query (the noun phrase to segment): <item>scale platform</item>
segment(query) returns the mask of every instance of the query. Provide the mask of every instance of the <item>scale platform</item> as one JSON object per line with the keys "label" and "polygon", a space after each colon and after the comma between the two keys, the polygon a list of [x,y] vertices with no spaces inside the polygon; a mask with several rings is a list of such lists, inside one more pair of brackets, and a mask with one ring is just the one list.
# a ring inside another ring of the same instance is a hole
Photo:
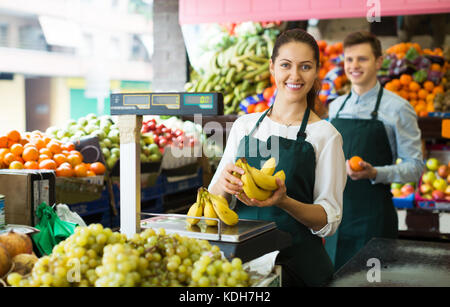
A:
{"label": "scale platform", "polygon": [[231,259],[238,256],[244,262],[254,259],[272,251],[279,250],[290,245],[291,241],[290,235],[277,229],[275,222],[240,219],[236,225],[232,226],[228,226],[222,223],[217,226],[208,226],[202,221],[195,225],[189,225],[186,220],[187,216],[179,214],[148,214],[156,216],[141,220],[141,229],[151,228],[155,229],[164,228],[167,234],[175,233],[192,238],[208,240],[213,245],[217,245],[225,255],[226,258]]}

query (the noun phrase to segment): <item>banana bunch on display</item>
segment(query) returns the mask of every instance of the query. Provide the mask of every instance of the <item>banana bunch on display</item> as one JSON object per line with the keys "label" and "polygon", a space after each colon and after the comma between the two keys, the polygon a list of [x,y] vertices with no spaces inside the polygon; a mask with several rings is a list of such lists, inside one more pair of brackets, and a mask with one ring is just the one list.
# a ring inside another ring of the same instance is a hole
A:
{"label": "banana bunch on display", "polygon": [[[195,217],[199,217],[203,216],[209,218],[218,218],[227,225],[230,226],[236,225],[239,219],[237,213],[230,209],[227,200],[223,196],[210,193],[208,190],[202,187],[198,190],[196,202],[192,205],[188,211],[187,216]],[[201,219],[189,218],[188,217],[187,221],[190,225],[194,225],[198,223]],[[216,226],[219,222],[216,220],[205,220],[205,223],[209,226]]]}
{"label": "banana bunch on display", "polygon": [[238,37],[234,44],[230,46],[226,49],[217,51],[211,56],[208,70],[200,74],[194,71],[191,74],[191,81],[185,84],[185,90],[188,92],[222,92],[224,97],[224,114],[238,114],[240,110],[239,104],[244,99],[249,96],[262,93],[264,89],[270,85],[270,80],[269,61],[274,44],[278,31],[274,29],[267,29],[257,35],[246,37]]}
{"label": "banana bunch on display", "polygon": [[277,190],[278,186],[276,180],[277,179],[285,180],[285,174],[283,169],[273,175],[275,168],[275,159],[272,157],[264,163],[263,167],[260,169],[250,166],[247,162],[245,158],[241,158],[236,161],[235,165],[243,169],[245,172],[240,178],[243,184],[243,189],[245,194],[251,199],[255,199],[261,201],[268,199],[272,195],[273,191]]}

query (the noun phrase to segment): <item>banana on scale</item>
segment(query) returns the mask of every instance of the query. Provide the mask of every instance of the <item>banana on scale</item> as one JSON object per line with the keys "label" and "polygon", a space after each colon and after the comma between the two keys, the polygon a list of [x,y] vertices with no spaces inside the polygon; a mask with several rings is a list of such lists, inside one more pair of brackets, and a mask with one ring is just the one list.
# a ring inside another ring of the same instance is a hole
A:
{"label": "banana on scale", "polygon": [[229,206],[228,202],[224,197],[220,195],[216,195],[208,192],[208,196],[219,219],[229,226],[233,226],[237,224],[239,220],[238,214],[236,212],[229,208]]}
{"label": "banana on scale", "polygon": [[[197,198],[196,202],[192,205],[191,206],[188,211],[187,216],[196,217],[201,217],[203,214],[203,204],[202,202],[200,188],[197,194]],[[191,218],[187,218],[187,222],[191,225],[193,225],[197,224],[200,220],[200,219]]]}
{"label": "banana on scale", "polygon": [[[207,194],[205,193],[206,194],[203,199],[204,199],[204,204],[205,204],[203,213],[205,217],[210,218],[219,218],[217,215],[212,203],[211,202]],[[205,220],[205,223],[209,226],[217,226],[218,222],[217,220]]]}

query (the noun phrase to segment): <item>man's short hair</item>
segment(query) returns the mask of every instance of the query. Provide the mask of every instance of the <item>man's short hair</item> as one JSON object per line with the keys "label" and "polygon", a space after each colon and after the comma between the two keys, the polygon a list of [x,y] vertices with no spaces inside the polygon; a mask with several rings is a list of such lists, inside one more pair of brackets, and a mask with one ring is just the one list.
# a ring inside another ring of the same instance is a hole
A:
{"label": "man's short hair", "polygon": [[351,46],[365,43],[369,43],[373,52],[375,56],[375,58],[379,58],[382,54],[382,49],[380,40],[374,35],[372,33],[364,31],[357,31],[359,32],[355,32],[351,33],[345,37],[343,44],[344,49],[347,47],[351,47]]}

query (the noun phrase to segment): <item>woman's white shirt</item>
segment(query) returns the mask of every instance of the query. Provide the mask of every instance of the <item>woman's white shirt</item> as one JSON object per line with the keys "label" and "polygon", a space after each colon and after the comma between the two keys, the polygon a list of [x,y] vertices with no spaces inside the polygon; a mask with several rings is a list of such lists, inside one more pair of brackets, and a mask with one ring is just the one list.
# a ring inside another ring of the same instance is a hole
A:
{"label": "woman's white shirt", "polygon": [[[316,166],[314,188],[314,204],[322,205],[327,215],[327,225],[318,231],[311,230],[312,233],[320,237],[330,236],[334,234],[340,223],[342,218],[342,213],[343,193],[347,178],[345,163],[345,159],[342,147],[343,141],[341,136],[331,123],[325,120],[321,120],[316,122],[308,124],[306,128],[306,141],[310,143],[314,149],[316,157]],[[249,134],[263,113],[253,113],[241,116],[234,122],[229,134],[226,146],[223,155],[216,171],[211,181],[210,188],[215,184],[226,165],[235,162],[238,148],[240,141],[244,136]],[[293,140],[296,139],[300,126],[287,126],[276,122],[266,116],[252,135],[262,141],[266,141],[270,135],[273,135]],[[270,158],[269,154],[266,158]]]}

